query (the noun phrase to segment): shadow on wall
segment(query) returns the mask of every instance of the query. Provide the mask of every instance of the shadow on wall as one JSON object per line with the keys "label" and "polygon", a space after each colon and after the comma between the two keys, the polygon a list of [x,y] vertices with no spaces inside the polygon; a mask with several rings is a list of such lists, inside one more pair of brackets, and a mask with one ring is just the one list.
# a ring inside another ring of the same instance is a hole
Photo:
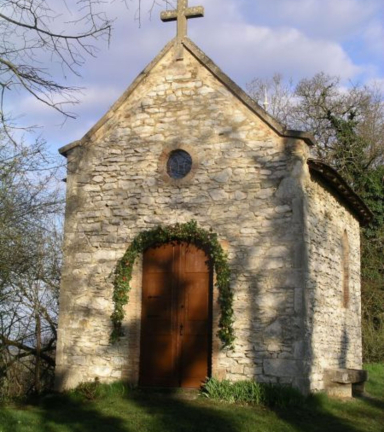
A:
{"label": "shadow on wall", "polygon": [[[258,409],[246,408],[247,413],[233,414],[233,409],[228,410],[232,413],[227,414],[225,406],[209,405],[204,406],[173,398],[180,390],[171,388],[166,395],[159,393],[134,391],[128,394],[125,400],[108,401],[110,408],[101,401],[94,404],[80,402],[65,394],[57,398],[43,400],[40,411],[42,430],[49,432],[56,432],[58,426],[68,427],[71,432],[103,432],[109,431],[113,432],[160,431],[199,431],[245,432],[250,416],[254,418],[254,431],[258,426],[264,430],[268,430],[269,413]],[[285,428],[293,427],[296,432],[323,432],[325,425],[328,432],[366,432],[358,427],[353,426],[331,414],[321,405],[321,398],[318,405],[311,405],[309,409],[274,410],[276,416]],[[276,340],[282,329],[278,328],[269,329],[269,336]],[[287,307],[286,299],[280,299],[281,302],[276,312],[284,312],[284,307]],[[160,264],[166,270],[170,268],[170,263],[165,261]],[[255,289],[258,285],[250,285],[250,289]],[[101,405],[102,409],[97,409],[97,404]],[[287,322],[286,332],[290,329]],[[129,328],[125,328],[125,332],[129,333]],[[162,352],[156,354],[162,357]],[[14,432],[11,429],[4,432]],[[258,313],[263,313],[261,308]],[[114,414],[118,410],[119,415]]]}
{"label": "shadow on wall", "polygon": [[[314,282],[313,292],[317,292],[317,297],[312,298],[311,308],[316,308],[316,301],[320,302],[322,309],[314,310],[311,316],[317,315],[317,327],[313,327],[314,330],[321,331],[321,326],[326,325],[330,333],[326,334],[326,342],[328,342],[329,351],[328,355],[323,357],[328,361],[327,368],[350,368],[356,361],[353,356],[360,357],[354,351],[356,347],[356,338],[359,333],[354,330],[354,326],[362,324],[357,321],[358,313],[355,305],[360,301],[357,297],[357,291],[355,286],[352,282],[351,275],[360,270],[353,249],[349,244],[349,235],[353,235],[353,231],[349,232],[348,225],[339,223],[336,216],[331,216],[326,207],[323,218],[318,228],[322,235],[321,242],[316,238],[312,245],[312,255],[318,259],[320,264],[327,264],[333,273],[339,275],[337,280],[331,278],[323,271],[317,275],[318,281]],[[311,173],[311,180],[314,184],[319,186],[330,195],[334,195],[330,188],[316,173]],[[323,253],[321,257],[315,254],[313,249],[316,242],[322,249],[322,244],[328,246],[327,254]],[[322,294],[327,287],[330,295],[328,299],[332,301],[332,305],[323,303],[318,293]],[[335,197],[341,207],[350,212],[348,205],[341,197]],[[327,345],[323,343],[322,349],[327,351]],[[360,253],[359,248],[355,249]],[[332,357],[328,356],[332,352]],[[355,321],[351,322],[352,317]]]}
{"label": "shadow on wall", "polygon": [[346,323],[344,323],[344,325],[340,343],[340,348],[339,363],[339,367],[345,370],[348,366],[347,365],[347,359],[349,347],[349,336],[346,327]]}
{"label": "shadow on wall", "polygon": [[[235,330],[239,336],[236,348],[238,354],[242,351],[243,357],[237,357],[229,354],[229,361],[235,366],[236,372],[234,378],[239,379],[244,375],[257,377],[266,376],[268,381],[276,382],[279,375],[282,383],[293,382],[295,376],[302,374],[308,375],[304,365],[303,299],[297,298],[302,295],[303,265],[300,261],[299,247],[293,247],[302,224],[300,208],[300,199],[292,194],[293,179],[286,175],[285,165],[298,162],[290,149],[274,149],[275,143],[267,134],[265,140],[249,143],[236,133],[237,125],[216,133],[213,127],[189,128],[188,132],[196,142],[209,143],[217,154],[217,159],[203,160],[196,177],[202,185],[197,196],[171,185],[161,184],[162,191],[161,198],[170,211],[169,218],[182,215],[183,222],[193,218],[204,228],[213,228],[223,238],[237,249],[231,251],[232,284],[237,302],[243,304],[235,313]],[[127,208],[129,189],[110,190],[98,204],[107,206],[110,217],[115,219],[117,239],[119,235],[119,224],[135,235],[137,230],[147,229],[164,222],[164,215],[158,216],[154,203],[145,216],[141,216],[142,206],[137,195]],[[155,168],[152,176],[156,177],[157,161],[151,151],[142,151],[136,157],[135,169],[137,175],[148,176],[148,167]],[[226,168],[233,171],[233,181],[225,193],[225,186],[229,179],[213,180]],[[224,112],[217,112],[217,124],[233,126],[233,119]],[[143,149],[153,147],[153,142],[138,136],[130,136],[132,143],[139,142]],[[207,116],[205,109],[193,111],[190,121],[204,122]],[[236,180],[235,169],[247,174],[243,182]],[[113,173],[117,178],[126,174],[118,165]],[[276,195],[283,182],[285,186],[284,199]],[[293,198],[299,201],[295,203],[296,213],[283,207],[285,199],[288,207],[294,207]],[[151,186],[142,181],[143,192],[151,193]],[[175,140],[179,141],[184,132],[175,128]],[[207,227],[207,212],[211,212],[213,206],[215,211]],[[269,213],[275,207],[281,207],[279,216]],[[108,162],[108,153],[104,151],[102,163]],[[108,226],[109,218],[102,222]],[[130,233],[126,238],[132,240]],[[125,151],[132,150],[126,146]],[[310,355],[305,359],[310,361]],[[127,160],[130,154],[126,153]]]}
{"label": "shadow on wall", "polygon": [[[231,193],[239,192],[231,206],[221,204],[221,211],[211,221],[216,232],[231,245],[237,245],[230,251],[231,281],[237,303],[244,303],[235,312],[235,331],[238,336],[235,355],[227,353],[236,371],[231,378],[241,379],[251,375],[257,380],[284,384],[291,383],[305,390],[308,386],[308,365],[312,359],[310,349],[305,347],[304,334],[305,303],[304,294],[304,246],[300,243],[303,233],[302,199],[293,190],[296,185],[296,192],[300,186],[286,172],[285,165],[299,162],[292,154],[292,149],[273,150],[273,142],[260,144],[258,148],[239,138],[235,140],[220,136],[220,170],[234,166],[233,162],[243,152],[249,153],[248,165],[241,168],[244,172],[252,166],[252,181],[239,183]],[[193,217],[203,227],[207,229],[206,204],[210,202],[213,187],[219,190],[226,185],[206,178],[209,188],[202,188],[200,196],[183,195],[183,189],[162,185],[165,196],[170,191],[169,209],[176,214],[183,213],[182,223]],[[202,143],[216,139],[211,130],[199,138]],[[154,213],[152,226],[162,222]],[[278,217],[269,211],[279,208]],[[152,227],[147,216],[146,227]],[[257,198],[261,188],[263,189],[261,198]],[[230,124],[230,119],[223,119],[224,123]],[[284,197],[276,196],[276,190]],[[244,205],[244,211],[236,209]],[[252,239],[252,247],[247,241]],[[303,379],[296,379],[301,375]],[[139,219],[136,214],[135,221]]]}
{"label": "shadow on wall", "polygon": [[[237,222],[241,232],[245,232],[252,220],[252,245],[246,244],[239,247],[231,261],[231,269],[233,273],[233,283],[235,297],[239,294],[236,289],[241,285],[246,288],[248,323],[235,324],[237,334],[242,344],[235,347],[238,352],[244,350],[245,358],[232,358],[240,367],[247,361],[252,360],[240,374],[252,375],[256,381],[280,384],[291,384],[307,393],[309,371],[307,366],[311,360],[311,352],[305,345],[305,330],[304,326],[305,314],[304,283],[307,260],[304,243],[303,230],[303,203],[299,180],[291,176],[296,164],[301,163],[290,143],[286,142],[284,151],[273,148],[273,141],[252,151],[252,159],[257,171],[256,183],[242,185],[242,192],[250,198],[248,215],[239,215]],[[238,235],[225,229],[219,233],[232,244],[238,244]],[[249,143],[242,142],[242,147],[250,149]],[[235,319],[241,318],[238,313]]]}
{"label": "shadow on wall", "polygon": [[[250,183],[244,182],[238,185],[238,203],[243,202],[243,195],[247,201],[243,212],[238,211],[236,216],[223,204],[221,213],[212,219],[212,224],[222,239],[236,245],[236,251],[231,251],[232,284],[235,296],[245,296],[244,314],[249,316],[248,322],[240,322],[242,311],[236,310],[235,330],[242,342],[237,347],[237,353],[243,351],[244,357],[229,357],[237,367],[239,379],[246,371],[258,381],[263,374],[269,382],[294,383],[295,376],[302,375],[304,380],[308,378],[313,357],[311,339],[305,341],[304,319],[309,319],[305,314],[309,307],[309,300],[304,297],[305,259],[305,251],[293,245],[303,231],[300,197],[278,198],[275,193],[258,200],[257,195],[261,188],[270,189],[279,188],[285,180],[288,191],[290,177],[284,177],[284,166],[291,159],[295,161],[288,148],[285,153],[278,150],[273,154],[273,146],[263,143],[255,148],[246,141],[225,136],[226,132],[219,138],[213,135],[212,129],[196,138],[196,142],[210,142],[221,151],[220,170],[224,170],[226,166],[234,168],[234,163],[244,150],[253,155],[246,170],[255,163],[254,178]],[[202,188],[200,195],[195,197],[184,194],[182,189],[162,184],[164,197],[170,191],[166,199],[171,213],[178,214],[182,213],[187,220],[193,218],[203,227],[207,228],[206,204],[213,200],[210,194],[213,184],[218,191],[224,185],[210,180],[204,172],[199,181],[206,181],[208,188]],[[120,219],[112,236],[119,237],[119,223],[128,230],[152,228],[165,221],[150,210],[144,217],[135,212],[140,208],[133,202],[129,204],[129,211],[122,212],[130,192],[122,188],[113,192],[115,207],[107,204],[109,217]],[[135,164],[140,175],[147,175],[147,166],[154,166],[154,177],[157,165],[152,152],[140,152],[140,160]],[[194,424],[200,413],[189,407],[185,407],[184,415],[175,414],[181,425]],[[238,244],[243,230],[251,229],[248,224],[251,220],[255,227],[248,237],[253,237],[252,247],[248,244]],[[168,417],[166,404],[160,399],[155,404],[160,416]],[[282,211],[281,216],[275,217],[267,212],[271,206],[266,202],[266,198]],[[207,422],[207,428],[202,430],[209,430],[209,423],[215,416],[210,412],[202,419]],[[223,423],[217,430],[242,430]],[[137,137],[143,148],[151,148],[152,142],[145,142],[141,137]],[[288,421],[300,428],[300,421],[293,416]],[[223,117],[221,123],[231,125],[232,119]],[[197,117],[207,115],[202,111],[189,120],[201,120]],[[116,424],[112,430],[118,432],[121,425]],[[116,165],[116,178],[122,173]],[[212,167],[213,161],[207,161],[207,167]],[[180,401],[178,407],[183,413],[183,405]],[[291,208],[283,211],[284,204]],[[175,127],[175,137],[180,134]],[[133,239],[127,234],[127,242]],[[308,431],[304,426],[298,430]],[[265,249],[267,253],[257,254]],[[240,285],[242,292],[236,290]],[[108,217],[103,223],[108,224]],[[146,403],[137,401],[147,407]],[[150,186],[144,185],[148,190]]]}

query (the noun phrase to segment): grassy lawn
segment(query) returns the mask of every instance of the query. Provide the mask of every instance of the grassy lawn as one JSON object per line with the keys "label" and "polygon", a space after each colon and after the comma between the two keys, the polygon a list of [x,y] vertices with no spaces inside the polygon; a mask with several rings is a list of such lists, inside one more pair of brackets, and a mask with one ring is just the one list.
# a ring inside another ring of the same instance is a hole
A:
{"label": "grassy lawn", "polygon": [[181,400],[180,398],[136,391],[124,391],[122,386],[111,387],[108,395],[93,401],[85,401],[77,395],[44,396],[39,402],[15,406],[0,407],[0,432],[160,432],[276,432],[384,432],[384,364],[366,366],[370,374],[370,381],[367,386],[368,397],[343,402],[331,400],[322,395],[315,398],[304,406],[299,408],[279,409],[224,404],[201,398],[194,400]]}

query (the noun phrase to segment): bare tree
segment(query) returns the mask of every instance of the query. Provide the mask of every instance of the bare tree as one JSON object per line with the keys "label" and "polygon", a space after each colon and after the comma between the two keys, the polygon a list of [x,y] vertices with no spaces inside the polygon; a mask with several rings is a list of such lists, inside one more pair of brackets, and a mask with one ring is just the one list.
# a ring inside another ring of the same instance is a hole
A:
{"label": "bare tree", "polygon": [[[15,90],[24,90],[41,102],[66,115],[73,115],[66,110],[66,104],[77,102],[72,91],[77,90],[52,78],[50,65],[59,65],[64,76],[69,72],[78,74],[78,67],[82,66],[87,55],[95,56],[95,47],[90,43],[102,38],[109,41],[111,33],[111,22],[99,8],[99,2],[95,0],[81,0],[77,1],[78,11],[65,10],[57,11],[51,8],[52,2],[45,0],[3,0],[0,6],[0,59],[1,119],[6,132],[10,128],[9,122],[5,112],[5,99],[7,92]],[[80,31],[76,30],[81,27]]]}
{"label": "bare tree", "polygon": [[282,125],[288,127],[293,123],[292,112],[292,108],[295,104],[294,84],[292,79],[285,80],[283,74],[275,73],[271,79],[264,79],[256,78],[246,85],[249,94],[261,105],[263,105],[272,116],[280,121]]}
{"label": "bare tree", "polygon": [[257,101],[262,104],[265,92],[269,95],[269,101],[268,112],[288,128],[309,131],[314,134],[318,144],[314,150],[316,156],[332,164],[337,158],[337,154],[341,155],[340,148],[341,144],[338,134],[332,119],[349,120],[354,119],[356,132],[366,143],[365,153],[368,166],[383,163],[384,159],[384,98],[382,93],[376,85],[368,86],[351,85],[347,87],[341,85],[340,78],[319,73],[308,79],[303,79],[294,85],[291,79],[286,81],[281,74],[276,74],[272,80],[266,80],[254,79],[247,87],[249,94]]}
{"label": "bare tree", "polygon": [[0,147],[0,378],[3,382],[2,390],[13,394],[22,391],[40,390],[43,382],[49,380],[54,363],[52,353],[55,347],[56,335],[57,296],[60,276],[60,216],[62,209],[62,200],[56,179],[54,161],[48,161],[43,145],[13,147],[5,144]]}
{"label": "bare tree", "polygon": [[[97,52],[96,42],[100,39],[110,43],[113,19],[108,17],[107,12],[113,13],[114,0],[68,0],[64,2],[54,2],[50,0],[3,0],[0,5],[0,119],[6,132],[12,127],[6,111],[5,98],[10,91],[18,90],[27,92],[42,103],[47,105],[67,116],[75,117],[73,113],[69,111],[68,106],[77,103],[76,94],[77,88],[66,84],[64,80],[57,78],[59,70],[65,80],[69,72],[78,76],[87,56],[95,56]],[[167,5],[169,0],[150,0],[145,6],[150,15],[156,6]],[[136,0],[131,4],[137,9],[136,19],[141,21],[144,0]],[[120,0],[129,7],[129,3],[124,0]]]}
{"label": "bare tree", "polygon": [[[77,88],[67,84],[66,79],[69,74],[79,75],[86,58],[97,54],[98,41],[110,42],[113,21],[107,15],[116,4],[114,0],[68,0],[64,2],[55,2],[51,0],[3,0],[0,5],[0,393],[17,394],[33,391],[39,392],[51,381],[54,364],[54,352],[56,341],[57,304],[60,275],[61,245],[60,223],[63,201],[58,180],[60,167],[56,158],[49,155],[42,140],[38,140],[32,144],[26,144],[18,131],[27,131],[14,118],[18,113],[7,113],[7,94],[26,92],[42,103],[61,113],[65,117],[75,115],[69,111],[69,107],[77,102],[76,96]],[[136,8],[135,20],[141,21],[143,7],[151,15],[156,6],[167,6],[168,0],[135,0],[125,5]]]}

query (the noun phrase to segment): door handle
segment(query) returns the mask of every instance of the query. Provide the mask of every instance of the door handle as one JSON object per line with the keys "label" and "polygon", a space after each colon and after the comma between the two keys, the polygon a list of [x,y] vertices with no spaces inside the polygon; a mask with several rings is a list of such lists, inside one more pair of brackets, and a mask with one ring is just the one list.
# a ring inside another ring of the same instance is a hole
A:
{"label": "door handle", "polygon": [[180,336],[183,336],[183,331],[184,327],[181,323],[180,328]]}

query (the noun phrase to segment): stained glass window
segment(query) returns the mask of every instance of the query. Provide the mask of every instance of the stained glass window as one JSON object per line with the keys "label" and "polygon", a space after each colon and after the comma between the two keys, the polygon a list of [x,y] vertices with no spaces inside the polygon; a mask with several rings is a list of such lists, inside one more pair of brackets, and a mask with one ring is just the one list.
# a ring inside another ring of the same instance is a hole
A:
{"label": "stained glass window", "polygon": [[170,155],[167,164],[167,172],[170,177],[174,179],[181,179],[185,177],[191,171],[192,165],[192,159],[190,155],[186,151],[182,150],[174,150]]}

